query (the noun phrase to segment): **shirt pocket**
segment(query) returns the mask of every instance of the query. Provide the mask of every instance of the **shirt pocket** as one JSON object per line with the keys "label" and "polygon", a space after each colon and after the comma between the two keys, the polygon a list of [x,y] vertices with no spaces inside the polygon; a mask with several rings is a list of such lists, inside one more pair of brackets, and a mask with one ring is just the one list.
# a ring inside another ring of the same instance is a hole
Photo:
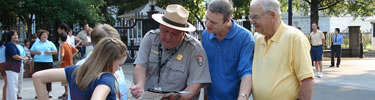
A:
{"label": "shirt pocket", "polygon": [[150,61],[148,61],[147,70],[149,71],[147,71],[149,75],[156,74],[154,73],[158,71],[158,66],[159,68],[158,63],[158,55],[153,53],[150,53],[148,60]]}
{"label": "shirt pocket", "polygon": [[168,71],[167,76],[167,83],[171,84],[180,85],[186,84],[187,78],[186,65],[185,65],[181,63],[175,62],[176,63],[172,63],[168,64],[167,71]]}

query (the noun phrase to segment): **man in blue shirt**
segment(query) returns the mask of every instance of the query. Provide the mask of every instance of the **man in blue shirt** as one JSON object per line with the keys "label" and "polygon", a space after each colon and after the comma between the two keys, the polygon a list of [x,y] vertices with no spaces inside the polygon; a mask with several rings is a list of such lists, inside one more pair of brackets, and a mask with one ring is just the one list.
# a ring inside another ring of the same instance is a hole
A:
{"label": "man in blue shirt", "polygon": [[249,94],[251,90],[251,80],[253,58],[254,40],[252,34],[248,30],[237,24],[231,18],[233,11],[232,1],[222,0],[217,0],[211,2],[208,7],[206,14],[206,25],[207,29],[203,32],[202,39],[202,44],[207,54],[212,83],[207,89],[208,100],[248,100]]}
{"label": "man in blue shirt", "polygon": [[340,32],[340,29],[339,28],[335,28],[335,31],[332,38],[334,39],[332,39],[331,54],[331,66],[329,67],[334,67],[335,63],[334,65],[335,60],[334,62],[335,55],[337,58],[337,62],[336,66],[339,67],[340,63],[341,59],[340,61],[341,53],[341,44],[345,43],[344,42],[344,39],[342,35],[338,32]]}

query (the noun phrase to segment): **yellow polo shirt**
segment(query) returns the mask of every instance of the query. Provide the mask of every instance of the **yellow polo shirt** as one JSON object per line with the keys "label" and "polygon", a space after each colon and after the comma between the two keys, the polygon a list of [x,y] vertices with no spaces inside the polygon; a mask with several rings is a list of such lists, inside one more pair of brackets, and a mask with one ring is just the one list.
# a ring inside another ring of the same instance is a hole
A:
{"label": "yellow polo shirt", "polygon": [[266,42],[264,35],[259,34],[256,38],[255,46],[254,50],[253,71],[252,78],[253,76],[253,94],[254,100],[296,100],[299,96],[299,92],[302,80],[313,76],[313,70],[311,66],[310,49],[311,48],[308,40],[302,32],[297,29],[287,25],[283,23],[281,23],[273,37]]}

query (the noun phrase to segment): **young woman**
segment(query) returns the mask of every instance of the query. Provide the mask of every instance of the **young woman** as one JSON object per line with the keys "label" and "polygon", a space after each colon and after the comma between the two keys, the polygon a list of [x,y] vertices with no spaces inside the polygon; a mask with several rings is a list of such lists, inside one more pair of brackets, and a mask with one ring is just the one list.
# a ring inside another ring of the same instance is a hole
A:
{"label": "young woman", "polygon": [[76,48],[76,44],[81,44],[82,40],[79,38],[74,36],[73,33],[72,29],[69,28],[67,31],[67,40],[66,41],[71,45]]}
{"label": "young woman", "polygon": [[[94,47],[97,45],[100,40],[106,37],[110,37],[120,39],[120,36],[117,30],[111,26],[107,24],[97,24],[94,29],[90,35],[90,36],[92,40],[91,42]],[[115,72],[114,75],[115,76],[118,83],[119,87],[120,100],[126,100],[128,99],[127,90],[128,88],[126,86],[125,76],[123,72],[122,68],[121,68]],[[83,64],[91,54],[91,52],[86,52],[87,56],[83,59],[77,62],[76,65],[78,65],[78,66]]]}
{"label": "young woman", "polygon": [[84,56],[86,56],[94,49],[91,39],[91,34],[93,30],[92,28],[89,28],[87,32],[87,36],[84,42],[85,47],[86,45],[85,49],[86,51],[85,50],[86,55]]}
{"label": "young woman", "polygon": [[118,95],[116,95],[118,92],[116,88],[116,80],[113,75],[115,71],[120,69],[121,65],[125,62],[127,54],[127,48],[125,44],[119,39],[113,38],[104,38],[96,45],[91,55],[83,65],[79,66],[70,66],[65,68],[53,69],[45,70],[37,72],[33,75],[33,81],[36,92],[39,99],[44,100],[48,99],[45,92],[46,88],[44,86],[45,83],[58,81],[63,82],[68,82],[70,94],[72,100],[89,100],[87,99],[96,100],[103,100],[105,99],[110,100],[114,100],[118,99]]}

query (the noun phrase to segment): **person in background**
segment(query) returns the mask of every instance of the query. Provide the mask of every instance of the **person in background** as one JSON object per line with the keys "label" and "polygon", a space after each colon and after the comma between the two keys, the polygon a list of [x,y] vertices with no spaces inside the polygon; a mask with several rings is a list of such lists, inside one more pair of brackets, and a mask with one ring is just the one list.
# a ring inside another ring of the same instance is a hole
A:
{"label": "person in background", "polygon": [[81,44],[82,40],[79,38],[73,35],[73,32],[71,28],[70,27],[67,31],[67,40],[66,41],[75,48],[76,48],[76,44]]}
{"label": "person in background", "polygon": [[335,65],[335,56],[337,57],[337,61],[336,66],[337,67],[339,68],[341,60],[341,46],[344,42],[344,38],[343,37],[340,33],[340,29],[339,28],[335,28],[335,31],[332,38],[334,39],[332,39],[331,54],[331,63],[330,67],[334,67]]}
{"label": "person in background", "polygon": [[119,39],[113,38],[104,38],[99,41],[92,54],[85,63],[79,66],[71,66],[63,68],[52,69],[40,71],[35,73],[32,78],[37,96],[42,100],[47,100],[48,98],[45,92],[46,88],[43,86],[48,82],[57,82],[55,81],[63,82],[67,82],[69,85],[70,95],[72,100],[105,100],[118,100],[118,88],[116,84],[116,79],[113,75],[115,71],[120,69],[121,66],[125,61],[128,54],[126,45]]}
{"label": "person in background", "polygon": [[243,100],[248,100],[251,89],[253,55],[254,43],[254,39],[250,31],[239,25],[232,19],[233,7],[233,3],[228,0],[213,0],[209,5],[206,14],[206,25],[207,27],[202,36],[202,44],[207,54],[212,83],[207,89],[208,100],[236,100],[234,99]]}
{"label": "person in background", "polygon": [[17,100],[17,94],[18,90],[17,89],[19,76],[20,78],[19,74],[21,70],[21,61],[26,60],[27,60],[27,57],[22,57],[20,53],[21,53],[17,46],[18,39],[18,35],[16,31],[9,31],[7,34],[7,40],[5,53],[6,57],[6,61],[5,70],[7,78],[6,99],[7,100]]}
{"label": "person in background", "polygon": [[[34,54],[32,54],[30,48],[31,50],[31,48],[36,41],[39,41],[38,37],[36,33],[35,32],[32,36],[30,44],[31,45],[27,48],[30,50],[31,57],[32,58],[34,57]],[[34,61],[35,60],[31,59],[30,59],[30,77],[34,72]]]}
{"label": "person in background", "polygon": [[[32,70],[32,65],[31,67],[32,62],[32,58],[30,50],[31,46],[30,48],[31,43],[30,39],[26,39],[25,41],[24,39],[24,44],[23,48],[24,48],[26,55],[27,58],[28,56],[28,61],[27,59],[24,63],[24,68],[30,70]],[[29,71],[29,76],[31,76],[32,75]]]}
{"label": "person in background", "polygon": [[31,48],[36,41],[39,41],[38,34],[35,33],[32,35],[31,42],[29,49],[31,49]]}
{"label": "person in background", "polygon": [[[21,66],[20,71],[18,76],[18,80],[17,93],[17,99],[21,99],[23,98],[19,95],[21,95],[21,91],[23,82],[24,70],[24,66],[25,64],[24,63],[28,60],[22,60],[21,62]],[[20,53],[21,58],[22,57],[24,57],[28,58],[28,56],[26,56],[26,51],[25,53],[24,47],[17,43],[17,45],[16,45]]]}
{"label": "person in background", "polygon": [[84,40],[86,40],[88,32],[87,34],[87,32],[90,27],[89,27],[88,23],[85,23],[83,27],[83,30],[79,32],[76,36],[82,40],[81,44],[77,44],[77,46],[81,53],[81,58],[85,58],[86,52],[85,45],[84,44]]}
{"label": "person in background", "polygon": [[[73,62],[73,56],[77,51],[77,49],[72,46],[72,45],[67,42],[67,39],[68,35],[64,32],[63,32],[59,34],[59,41],[61,42],[60,51],[59,50],[60,58],[61,56],[59,63],[60,61],[60,67],[63,68],[67,67],[68,66],[74,65]],[[66,100],[67,99],[68,89],[67,83],[62,83],[62,87],[63,85],[65,89],[65,91],[63,95],[58,97],[58,99],[62,99]]]}
{"label": "person in background", "polygon": [[87,30],[87,36],[84,42],[85,47],[86,51],[85,50],[86,55],[85,56],[87,56],[87,54],[91,52],[93,49],[94,48],[92,43],[91,40],[91,34],[93,30],[94,29],[90,28]]}
{"label": "person in background", "polygon": [[5,70],[6,62],[5,50],[7,39],[7,35],[6,33],[8,32],[4,32],[3,34],[2,32],[2,37],[0,41],[0,73],[4,81],[4,85],[2,89],[2,100],[6,100],[6,95],[7,83],[7,79]]}
{"label": "person in background", "polygon": [[[39,30],[37,33],[40,40],[35,42],[31,48],[31,54],[34,54],[34,70],[35,72],[39,71],[53,68],[53,60],[52,55],[53,55],[57,54],[57,50],[56,46],[52,42],[48,40],[48,36],[49,32],[45,30]],[[47,83],[46,85],[47,91],[45,92],[49,94],[47,95],[51,98],[53,97],[51,92],[52,90],[52,88],[51,83]]]}
{"label": "person in background", "polygon": [[253,100],[311,100],[312,98],[314,86],[314,74],[311,65],[311,58],[309,54],[310,46],[308,39],[301,31],[296,28],[283,23],[281,19],[281,9],[279,0],[252,0],[250,6],[250,19],[256,30],[259,33],[255,38],[253,69],[252,92]]}
{"label": "person in background", "polygon": [[316,67],[317,77],[319,78],[323,77],[323,70],[322,66],[323,54],[323,50],[325,38],[324,34],[318,28],[317,24],[315,23],[313,23],[312,26],[313,31],[310,33],[312,49],[311,47],[311,58],[314,63],[315,67]]}
{"label": "person in background", "polygon": [[[93,46],[95,47],[98,42],[102,39],[106,37],[108,37],[120,39],[120,36],[117,30],[111,26],[107,24],[97,24],[94,29],[91,35],[92,41]],[[115,72],[114,75],[116,79],[118,84],[119,84],[119,88],[120,100],[126,100],[128,99],[128,95],[127,88],[125,80],[125,76],[121,67],[120,68],[120,69]],[[89,56],[90,58],[91,52],[88,52],[86,58],[82,59],[83,60],[78,61],[76,65],[81,65],[86,61]]]}

